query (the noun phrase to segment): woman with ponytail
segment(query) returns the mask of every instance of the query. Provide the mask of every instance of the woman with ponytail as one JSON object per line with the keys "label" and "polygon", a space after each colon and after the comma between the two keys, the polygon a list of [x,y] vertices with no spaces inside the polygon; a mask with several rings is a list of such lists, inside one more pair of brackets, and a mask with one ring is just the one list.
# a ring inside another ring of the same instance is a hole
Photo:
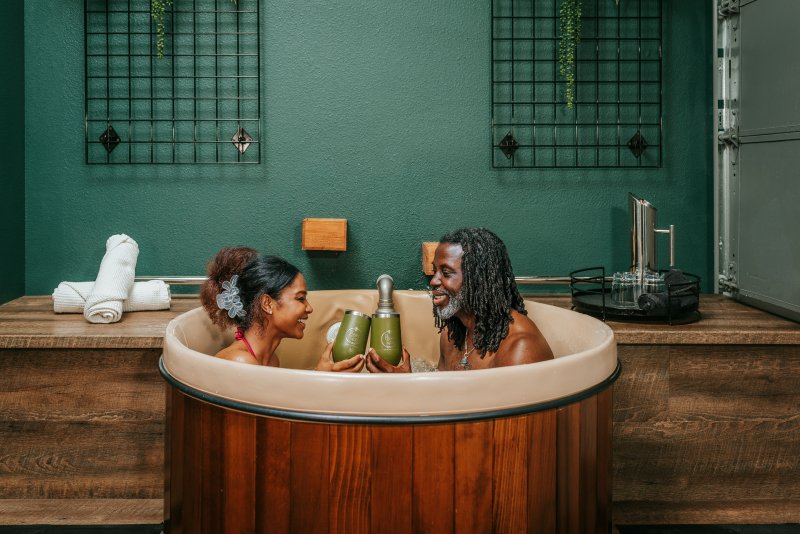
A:
{"label": "woman with ponytail", "polygon": [[[304,336],[305,321],[314,310],[307,299],[308,292],[304,276],[295,266],[278,257],[260,255],[255,249],[244,247],[225,248],[220,250],[208,265],[208,278],[201,289],[201,301],[213,323],[223,327],[236,327],[235,342],[216,353],[216,357],[244,363],[280,367],[280,362],[275,351],[284,338],[300,339]],[[341,372],[360,372],[364,365],[363,354],[335,364],[331,356],[332,342],[326,346],[315,370]]]}

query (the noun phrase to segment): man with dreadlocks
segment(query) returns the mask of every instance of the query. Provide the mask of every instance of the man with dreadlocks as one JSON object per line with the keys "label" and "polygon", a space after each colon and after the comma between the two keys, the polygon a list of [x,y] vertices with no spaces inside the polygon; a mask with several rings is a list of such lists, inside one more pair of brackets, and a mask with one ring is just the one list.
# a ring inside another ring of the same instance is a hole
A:
{"label": "man with dreadlocks", "polygon": [[[434,274],[430,281],[435,322],[440,332],[440,357],[438,367],[439,371],[452,370],[481,369],[532,363],[553,358],[552,350],[534,322],[528,316],[516,284],[511,264],[504,243],[494,233],[482,228],[458,229],[443,236],[435,252],[433,263]],[[402,363],[393,368],[372,351],[367,358],[367,368],[374,372],[410,372],[410,358],[404,350]]]}

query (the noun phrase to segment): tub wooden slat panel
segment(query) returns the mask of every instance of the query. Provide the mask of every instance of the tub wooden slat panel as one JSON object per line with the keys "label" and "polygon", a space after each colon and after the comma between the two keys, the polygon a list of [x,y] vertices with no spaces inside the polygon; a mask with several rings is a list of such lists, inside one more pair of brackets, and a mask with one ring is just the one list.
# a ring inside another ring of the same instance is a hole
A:
{"label": "tub wooden slat panel", "polygon": [[169,532],[171,525],[182,526],[183,494],[183,488],[185,444],[184,436],[186,431],[185,426],[185,396],[174,388],[169,388],[167,405],[166,409],[168,420],[166,436],[167,462],[165,466],[165,506],[165,513],[169,514],[166,520],[166,528]]}
{"label": "tub wooden slat panel", "polygon": [[529,415],[531,422],[531,435],[529,443],[528,484],[528,514],[530,519],[527,530],[530,534],[536,534],[544,532],[556,532],[557,519],[556,514],[556,489],[557,485],[556,472],[556,423],[557,419],[555,409]]}
{"label": "tub wooden slat panel", "polygon": [[524,532],[528,524],[527,508],[528,486],[527,468],[529,460],[528,456],[531,431],[529,417],[513,417],[494,421],[493,511],[495,532]]}
{"label": "tub wooden slat panel", "polygon": [[455,486],[456,490],[455,507],[455,533],[492,533],[493,504],[492,479],[494,461],[493,422],[466,423],[455,426]]}
{"label": "tub wooden slat panel", "polygon": [[413,431],[407,427],[373,426],[371,430],[371,444],[370,467],[371,474],[370,497],[370,522],[371,532],[385,534],[410,534],[412,530],[413,508],[412,498],[413,444]]}
{"label": "tub wooden slat panel", "polygon": [[251,464],[256,456],[256,423],[253,418],[238,412],[224,411],[223,416],[224,450],[223,465],[223,501],[224,531],[226,534],[251,533],[255,528],[256,473]]}
{"label": "tub wooden slat panel", "polygon": [[201,409],[201,434],[206,449],[202,454],[202,462],[196,465],[202,466],[201,486],[203,512],[200,532],[210,534],[223,531],[223,499],[224,481],[222,476],[224,464],[223,434],[224,436],[223,424],[224,414],[223,410],[204,404]]}
{"label": "tub wooden slat panel", "polygon": [[184,425],[185,447],[183,451],[184,465],[182,481],[183,491],[183,515],[178,532],[184,532],[189,533],[198,530],[201,523],[203,500],[201,484],[202,483],[203,441],[197,438],[201,432],[201,410],[204,405],[193,399],[186,398],[184,414]]}
{"label": "tub wooden slat panel", "polygon": [[329,530],[328,514],[329,506],[329,433],[330,427],[326,425],[299,423],[292,423],[291,446],[290,502],[301,506],[290,506],[290,532],[301,534],[312,533],[326,534]]}
{"label": "tub wooden slat panel", "polygon": [[369,428],[361,425],[344,425],[330,427],[330,486],[329,491],[330,505],[330,532],[340,534],[368,534],[370,530],[370,499],[369,485],[371,478],[369,455],[371,450],[371,442]]}
{"label": "tub wooden slat panel", "polygon": [[597,397],[590,397],[580,402],[580,421],[581,425],[580,442],[580,476],[581,486],[580,497],[582,502],[580,515],[583,519],[586,530],[595,524],[597,513],[597,415]]}
{"label": "tub wooden slat panel", "polygon": [[257,439],[256,456],[257,487],[256,494],[256,531],[262,533],[273,533],[280,534],[289,532],[291,500],[290,489],[291,439],[292,424],[286,421],[267,418],[257,418],[256,441]]}
{"label": "tub wooden slat panel", "polygon": [[580,403],[575,403],[558,410],[557,419],[557,460],[558,496],[558,533],[563,534],[579,533],[583,531],[580,513],[580,494],[581,490],[580,477]]}
{"label": "tub wooden slat panel", "polygon": [[441,425],[439,426],[419,426],[413,428],[414,439],[413,448],[413,532],[437,534],[454,531],[454,432],[453,425]]}
{"label": "tub wooden slat panel", "polygon": [[612,462],[613,457],[612,450],[612,444],[613,424],[612,420],[613,402],[613,387],[610,387],[597,395],[597,518],[598,532],[610,532],[612,527],[612,473],[613,469]]}
{"label": "tub wooden slat panel", "polygon": [[381,426],[292,422],[235,412],[171,392],[171,455],[172,459],[169,533],[268,532],[400,533],[599,532],[610,532],[611,412],[611,394],[609,390],[562,408],[481,422],[411,426]]}

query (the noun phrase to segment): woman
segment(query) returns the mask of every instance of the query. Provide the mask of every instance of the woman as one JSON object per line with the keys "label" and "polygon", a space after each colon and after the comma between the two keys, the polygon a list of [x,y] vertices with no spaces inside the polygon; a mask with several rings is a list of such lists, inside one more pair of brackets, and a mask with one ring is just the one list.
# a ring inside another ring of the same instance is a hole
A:
{"label": "woman", "polygon": [[[252,248],[242,247],[225,248],[219,251],[208,265],[208,278],[201,290],[201,301],[213,323],[223,327],[236,327],[236,336],[232,344],[219,351],[216,356],[224,359],[244,363],[280,367],[280,362],[275,351],[284,338],[300,339],[304,336],[305,322],[313,310],[307,299],[307,288],[305,278],[296,267],[278,257],[261,255]],[[342,362],[334,363],[332,357],[332,343],[328,343],[315,369],[321,371],[348,372],[360,372],[364,365],[364,355],[358,355]]]}

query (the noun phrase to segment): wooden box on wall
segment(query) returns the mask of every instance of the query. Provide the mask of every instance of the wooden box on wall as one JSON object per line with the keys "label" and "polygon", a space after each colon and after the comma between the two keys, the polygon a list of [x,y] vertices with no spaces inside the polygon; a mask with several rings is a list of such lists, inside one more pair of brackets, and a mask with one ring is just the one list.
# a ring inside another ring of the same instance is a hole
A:
{"label": "wooden box on wall", "polygon": [[302,224],[302,250],[347,251],[347,219],[335,219],[305,218]]}

